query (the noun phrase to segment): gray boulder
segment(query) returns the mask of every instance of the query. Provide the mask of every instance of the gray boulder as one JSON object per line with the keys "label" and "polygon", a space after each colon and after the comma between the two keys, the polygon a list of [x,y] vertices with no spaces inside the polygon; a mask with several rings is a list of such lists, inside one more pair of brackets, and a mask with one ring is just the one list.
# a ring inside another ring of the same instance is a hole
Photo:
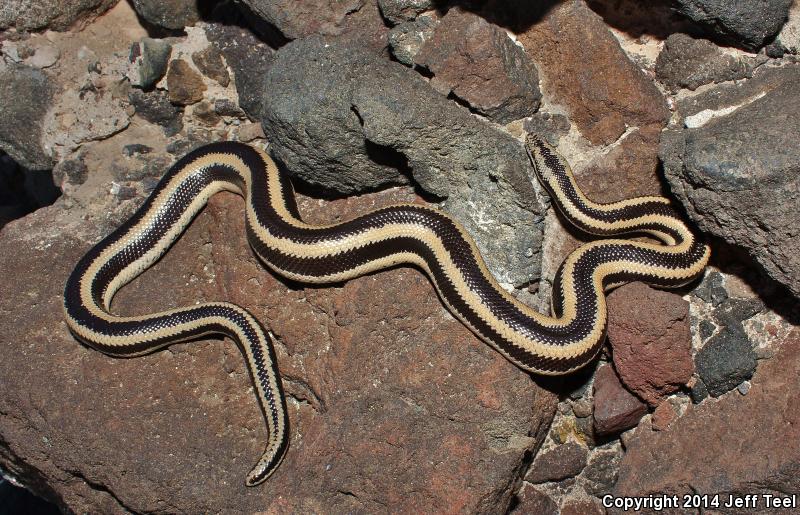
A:
{"label": "gray boulder", "polygon": [[177,30],[192,25],[200,19],[200,14],[197,0],[162,0],[158,1],[150,0],[132,0],[133,5],[139,15],[149,23],[168,29]]}
{"label": "gray boulder", "polygon": [[778,33],[786,20],[793,0],[738,0],[734,2],[727,0],[677,0],[675,10],[703,26],[722,39],[752,50],[757,50]]}
{"label": "gray boulder", "polygon": [[47,30],[64,31],[75,25],[83,25],[89,22],[115,5],[119,0],[72,0],[67,2],[56,0],[4,0],[0,5],[0,30],[15,28],[20,31],[34,31]]}
{"label": "gray boulder", "polygon": [[8,154],[24,168],[37,170],[52,168],[53,164],[51,157],[43,146],[42,142],[43,122],[52,100],[54,88],[47,74],[38,69],[23,65],[0,66],[0,148]]}
{"label": "gray boulder", "polygon": [[436,92],[419,74],[399,64],[385,60],[370,52],[318,37],[313,37],[288,44],[280,50],[265,77],[262,123],[273,153],[291,173],[312,184],[343,193],[372,190],[383,186],[406,183],[409,175],[427,192],[445,200],[443,207],[463,222],[475,238],[489,265],[500,281],[518,286],[539,278],[543,208],[531,184],[533,173],[522,144],[510,135],[474,117],[467,110]]}
{"label": "gray boulder", "polygon": [[742,85],[728,84],[719,86],[677,104],[683,124],[672,126],[662,134],[660,156],[664,163],[665,174],[673,192],[684,205],[689,215],[701,229],[747,250],[772,278],[800,298],[800,240],[797,235],[800,225],[800,150],[797,145],[800,135],[800,98],[797,94],[797,85],[800,81],[800,65],[763,69]]}

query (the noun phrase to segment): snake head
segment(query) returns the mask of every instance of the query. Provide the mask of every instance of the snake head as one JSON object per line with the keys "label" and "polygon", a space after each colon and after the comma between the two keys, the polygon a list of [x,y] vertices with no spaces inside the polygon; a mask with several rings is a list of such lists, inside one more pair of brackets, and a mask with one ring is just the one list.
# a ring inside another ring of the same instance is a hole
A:
{"label": "snake head", "polygon": [[559,180],[569,173],[569,168],[565,161],[555,149],[541,137],[535,134],[530,133],[526,135],[525,147],[532,164],[537,177],[544,187],[551,192]]}

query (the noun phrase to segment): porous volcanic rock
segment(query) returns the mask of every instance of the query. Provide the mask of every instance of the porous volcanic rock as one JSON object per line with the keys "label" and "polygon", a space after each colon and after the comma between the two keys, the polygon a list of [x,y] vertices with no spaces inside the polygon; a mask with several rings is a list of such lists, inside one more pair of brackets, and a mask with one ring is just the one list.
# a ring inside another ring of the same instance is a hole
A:
{"label": "porous volcanic rock", "polygon": [[444,93],[451,93],[465,102],[473,109],[491,120],[502,124],[531,115],[538,109],[541,100],[536,67],[525,52],[501,28],[488,22],[483,17],[454,7],[441,20],[432,36],[428,39],[414,58],[415,64],[425,67],[432,73],[434,87]]}
{"label": "porous volcanic rock", "polygon": [[132,0],[132,3],[137,13],[148,23],[168,29],[177,30],[195,24],[200,18],[200,14],[197,0]]}
{"label": "porous volcanic rock", "polygon": [[[781,350],[774,358],[763,363],[754,377],[750,391],[745,397],[735,392],[714,401],[695,406],[662,430],[655,432],[641,426],[627,442],[625,454],[620,465],[619,478],[612,493],[619,496],[678,495],[700,492],[711,497],[718,494],[724,503],[730,495],[741,497],[745,495],[765,493],[781,496],[800,493],[800,398],[796,394],[800,381],[800,332],[795,329],[779,346]],[[724,513],[754,513],[753,510],[731,510]],[[757,513],[771,513],[762,502]]]}
{"label": "porous volcanic rock", "polygon": [[6,65],[0,60],[0,149],[7,153],[24,168],[37,170],[51,168],[54,163],[43,143],[43,126],[46,113],[50,108],[56,87],[46,73],[35,68],[23,65]]}
{"label": "porous volcanic rock", "polygon": [[725,0],[676,0],[676,11],[704,27],[722,39],[752,50],[757,50],[768,40],[777,35],[787,18],[793,0],[739,0],[732,2]]}
{"label": "porous volcanic rock", "polygon": [[652,288],[641,282],[636,282],[618,288],[608,296],[608,339],[613,351],[614,366],[624,384],[639,397],[653,407],[657,405],[667,396],[677,391],[691,379],[694,369],[690,329],[689,303],[676,294]]}
{"label": "porous volcanic rock", "polygon": [[289,40],[306,37],[315,34],[335,35],[340,33],[342,25],[348,15],[362,8],[367,0],[342,0],[334,2],[327,0],[242,0],[257,16],[274,26]]}
{"label": "porous volcanic rock", "polygon": [[796,144],[800,136],[800,101],[796,87],[800,80],[800,65],[789,65],[779,68],[760,68],[753,78],[740,85],[724,84],[679,103],[680,122],[663,132],[660,151],[666,177],[674,194],[683,204],[688,214],[701,229],[747,250],[772,278],[796,296],[800,296],[800,240],[796,229],[800,226],[800,153]]}
{"label": "porous volcanic rock", "polygon": [[390,24],[395,25],[400,23],[414,20],[421,13],[434,8],[437,2],[434,0],[377,0],[378,5],[383,16]]}
{"label": "porous volcanic rock", "polygon": [[0,6],[0,30],[14,28],[20,31],[36,31],[45,30],[64,31],[74,26],[84,26],[100,15],[114,6],[120,0],[74,0],[67,2],[56,0],[4,0]]}
{"label": "porous volcanic rock", "polygon": [[[66,210],[60,203],[9,224],[0,234],[0,246],[17,250],[0,263],[0,277],[15,278],[0,301],[2,339],[0,357],[0,467],[69,511],[97,513],[187,513],[237,511],[374,511],[386,506],[402,511],[501,511],[511,502],[509,485],[518,477],[526,455],[537,448],[554,413],[557,400],[447,314],[427,278],[409,267],[380,273],[328,288],[304,288],[277,280],[259,264],[245,244],[243,203],[232,194],[216,197],[163,260],[120,293],[112,308],[119,313],[144,313],[207,299],[227,299],[244,305],[269,326],[276,338],[278,358],[289,399],[292,441],[287,456],[275,474],[262,486],[246,489],[243,478],[263,448],[265,429],[240,352],[229,342],[206,340],[180,345],[140,358],[120,361],[80,345],[68,332],[62,318],[61,293],[67,275],[82,253],[129,212],[130,203],[111,208],[102,218],[85,219],[82,210]],[[393,192],[324,204],[301,200],[301,209],[312,222],[333,221],[373,206],[410,199],[411,193]]]}
{"label": "porous volcanic rock", "polygon": [[657,59],[655,71],[657,76],[670,90],[675,91],[681,88],[687,88],[693,91],[703,84],[716,83],[748,77],[752,75],[753,65],[751,61],[724,52],[721,48],[710,41],[703,39],[697,39],[685,34],[677,33],[669,36],[665,42],[664,46]]}
{"label": "porous volcanic rock", "polygon": [[531,182],[534,178],[531,164],[520,142],[507,133],[477,119],[465,109],[434,91],[420,75],[404,66],[335,40],[313,37],[290,43],[279,51],[265,78],[262,124],[276,156],[292,174],[310,183],[343,193],[373,189],[383,185],[405,183],[409,172],[425,191],[447,198],[444,208],[462,222],[475,238],[492,271],[501,282],[520,286],[538,278],[542,207]]}

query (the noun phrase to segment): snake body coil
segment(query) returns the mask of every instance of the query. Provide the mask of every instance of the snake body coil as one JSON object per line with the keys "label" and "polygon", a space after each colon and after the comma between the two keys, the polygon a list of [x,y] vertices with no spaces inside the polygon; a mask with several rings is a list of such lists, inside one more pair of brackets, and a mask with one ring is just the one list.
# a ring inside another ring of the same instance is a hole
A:
{"label": "snake body coil", "polygon": [[710,255],[708,247],[696,238],[662,197],[642,197],[609,204],[592,203],[580,192],[565,161],[547,143],[531,137],[526,145],[539,179],[565,217],[582,230],[606,237],[622,234],[649,234],[663,244],[609,238],[588,243],[570,254],[559,269],[553,287],[553,316],[543,315],[518,301],[499,286],[487,268],[471,237],[458,222],[438,210],[418,205],[398,205],[379,209],[344,223],[313,227],[300,219],[291,184],[264,152],[239,143],[216,143],[197,149],[176,163],[133,217],[93,248],[80,261],[65,286],[65,316],[70,329],[82,342],[112,356],[138,356],[171,344],[211,334],[227,335],[241,345],[270,432],[265,452],[246,479],[249,486],[262,482],[276,469],[288,445],[287,411],[272,344],[266,331],[249,312],[233,304],[213,302],[142,316],[117,316],[108,309],[115,292],[160,259],[214,193],[225,190],[245,196],[247,237],[254,251],[267,266],[284,277],[307,283],[339,282],[399,264],[413,264],[427,272],[445,305],[472,331],[522,369],[543,374],[562,374],[578,369],[593,359],[605,339],[606,313],[604,289],[637,279],[662,287],[675,287],[691,281],[702,273]]}

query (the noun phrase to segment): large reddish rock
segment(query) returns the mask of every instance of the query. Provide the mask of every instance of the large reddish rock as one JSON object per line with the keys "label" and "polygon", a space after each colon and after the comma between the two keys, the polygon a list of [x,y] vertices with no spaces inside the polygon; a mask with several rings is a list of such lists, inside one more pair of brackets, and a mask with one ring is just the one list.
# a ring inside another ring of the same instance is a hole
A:
{"label": "large reddish rock", "polygon": [[690,380],[694,372],[694,363],[692,357],[689,310],[688,302],[675,293],[654,289],[641,282],[636,282],[618,288],[608,296],[608,339],[613,351],[614,366],[625,386],[651,406],[656,406],[667,396],[677,391]]}
{"label": "large reddish rock", "polygon": [[538,67],[543,88],[553,102],[564,106],[569,112],[570,121],[575,124],[582,135],[595,145],[611,145],[604,154],[587,165],[586,170],[577,170],[579,184],[590,198],[600,201],[611,201],[643,194],[656,194],[660,192],[657,155],[659,135],[669,116],[665,98],[655,85],[627,55],[600,16],[593,12],[583,0],[569,0],[548,9],[541,19],[517,36]]}
{"label": "large reddish rock", "polygon": [[557,102],[565,105],[570,111],[570,117],[585,137],[595,144],[612,144],[630,127],[643,127],[653,124],[664,124],[669,116],[664,97],[657,88],[627,56],[600,16],[594,13],[583,0],[569,0],[550,9],[540,22],[533,25],[518,37],[527,52],[539,66],[544,86]]}
{"label": "large reddish rock", "polygon": [[611,365],[607,364],[600,367],[595,374],[594,383],[594,409],[593,413],[595,431],[597,435],[605,435],[617,433],[636,426],[638,422],[647,412],[647,406],[625,388]]}
{"label": "large reddish rock", "polygon": [[505,123],[531,115],[538,109],[541,98],[536,67],[526,53],[501,28],[486,21],[483,17],[454,7],[441,20],[432,37],[428,39],[414,58],[415,64],[425,67],[433,74],[432,82],[437,89],[460,98],[478,112],[499,123]]}
{"label": "large reddish rock", "polygon": [[[245,243],[241,200],[229,194],[216,197],[164,259],[121,292],[113,305],[118,313],[141,313],[212,299],[228,299],[249,308],[276,336],[278,358],[289,401],[291,444],[285,460],[270,480],[257,488],[245,488],[244,477],[264,447],[265,429],[240,352],[230,342],[210,339],[179,345],[136,359],[116,360],[79,344],[68,332],[62,318],[61,293],[67,275],[83,251],[123,218],[126,204],[89,219],[80,208],[65,209],[62,202],[7,225],[0,234],[0,247],[15,250],[0,263],[4,293],[0,301],[0,378],[0,466],[34,490],[71,511],[96,513],[305,512],[370,512],[390,507],[399,511],[426,512],[434,511],[503,512],[509,504],[527,454],[536,450],[555,411],[557,399],[483,343],[445,311],[425,275],[404,267],[325,288],[307,288],[275,278],[259,264]],[[332,221],[387,203],[410,199],[410,194],[395,191],[351,200],[300,203],[309,220]]]}
{"label": "large reddish rock", "polygon": [[[722,503],[731,495],[740,497],[744,495],[766,493],[775,495],[800,494],[800,397],[796,394],[800,388],[800,330],[796,329],[780,343],[780,350],[776,356],[760,365],[747,395],[732,392],[716,400],[709,400],[692,408],[661,431],[654,432],[643,426],[627,441],[626,452],[620,465],[619,478],[613,493],[618,496],[675,495],[698,493],[711,497],[719,493]],[[769,512],[761,500],[759,513]],[[724,513],[737,513],[735,509]]]}

